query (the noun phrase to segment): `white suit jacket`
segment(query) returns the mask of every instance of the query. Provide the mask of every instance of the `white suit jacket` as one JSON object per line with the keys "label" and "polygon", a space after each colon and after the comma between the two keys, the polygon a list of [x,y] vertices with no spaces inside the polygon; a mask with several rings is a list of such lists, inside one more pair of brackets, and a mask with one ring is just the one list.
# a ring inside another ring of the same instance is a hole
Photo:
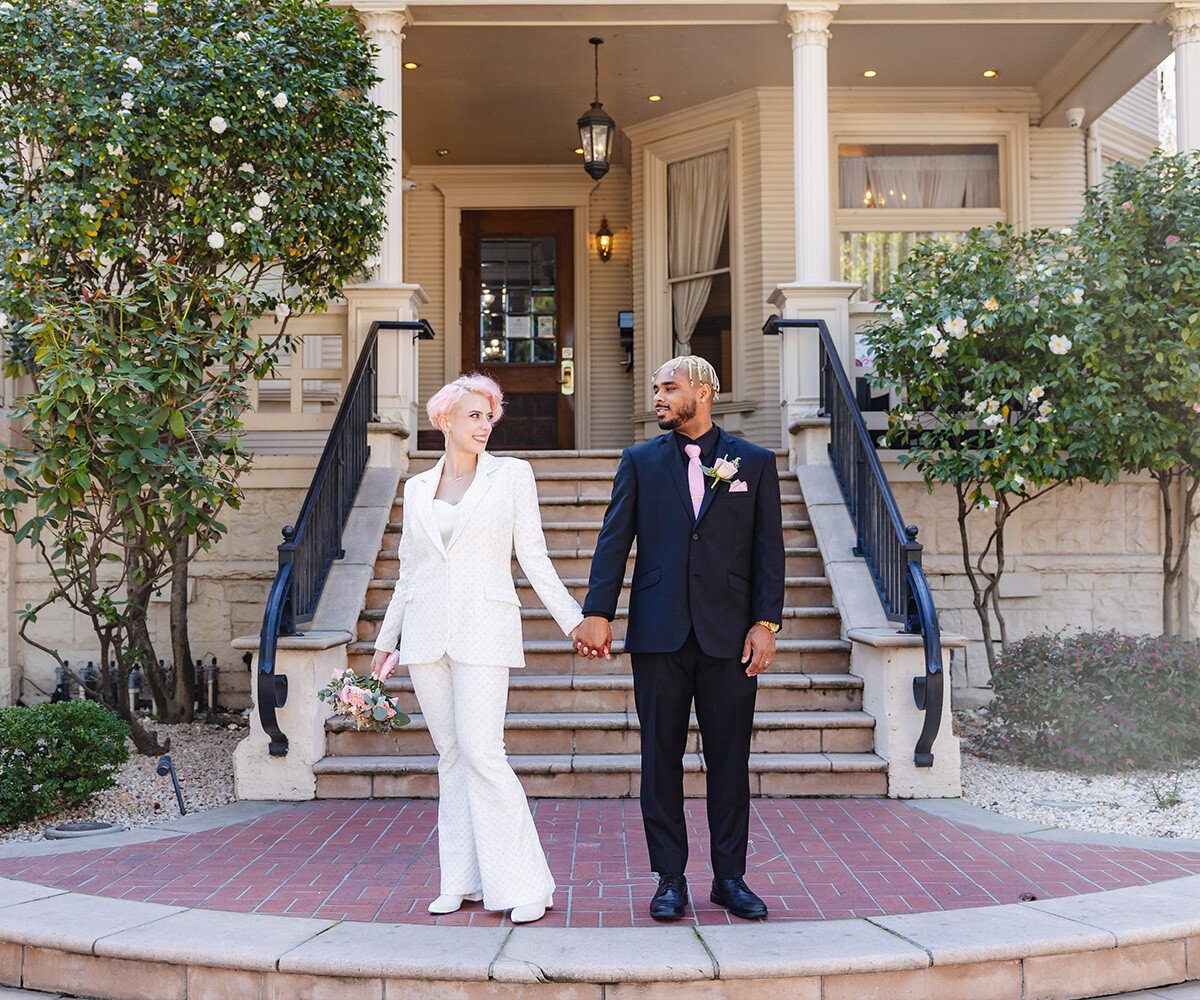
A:
{"label": "white suit jacket", "polygon": [[479,458],[475,478],[457,506],[457,522],[449,543],[444,545],[435,518],[433,501],[445,461],[444,457],[431,469],[405,482],[398,580],[374,648],[392,652],[398,644],[401,664],[432,663],[447,653],[453,662],[514,667],[525,666],[519,600],[514,585],[511,563],[514,550],[526,577],[565,635],[582,621],[581,609],[559,578],[546,550],[533,471],[528,462],[510,457],[496,457],[484,452]]}

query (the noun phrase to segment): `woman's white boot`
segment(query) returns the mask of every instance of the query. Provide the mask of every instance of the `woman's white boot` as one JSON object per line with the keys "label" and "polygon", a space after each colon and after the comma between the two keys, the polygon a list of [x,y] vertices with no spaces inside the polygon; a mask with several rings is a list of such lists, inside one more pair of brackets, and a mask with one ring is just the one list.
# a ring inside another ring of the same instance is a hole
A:
{"label": "woman's white boot", "polygon": [[513,908],[510,912],[510,919],[515,924],[535,922],[543,917],[547,909],[552,909],[554,904],[553,893],[542,903],[525,904]]}
{"label": "woman's white boot", "polygon": [[432,914],[441,915],[452,913],[460,909],[464,901],[482,901],[482,891],[463,895],[444,894],[439,896],[428,906],[428,912]]}

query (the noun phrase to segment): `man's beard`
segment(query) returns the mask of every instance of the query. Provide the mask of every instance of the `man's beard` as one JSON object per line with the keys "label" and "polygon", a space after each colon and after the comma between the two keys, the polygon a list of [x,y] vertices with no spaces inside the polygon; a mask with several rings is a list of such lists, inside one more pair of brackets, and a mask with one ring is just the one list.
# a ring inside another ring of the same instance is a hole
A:
{"label": "man's beard", "polygon": [[685,403],[679,404],[675,407],[676,415],[665,415],[658,418],[658,427],[663,430],[674,430],[681,424],[690,420],[695,416],[697,409],[696,400],[690,400]]}

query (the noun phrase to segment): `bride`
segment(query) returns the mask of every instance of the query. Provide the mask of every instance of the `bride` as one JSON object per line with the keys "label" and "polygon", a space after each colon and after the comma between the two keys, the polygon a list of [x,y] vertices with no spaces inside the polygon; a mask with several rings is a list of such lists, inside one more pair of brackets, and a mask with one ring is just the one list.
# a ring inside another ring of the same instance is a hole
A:
{"label": "bride", "polygon": [[538,921],[553,904],[554,884],[522,786],[506,759],[503,736],[510,669],[524,667],[520,606],[510,568],[514,550],[527,579],[564,633],[573,637],[584,616],[558,576],[546,552],[533,470],[527,461],[491,455],[485,450],[493,427],[502,415],[502,392],[495,380],[470,373],[441,388],[426,404],[430,421],[445,435],[445,452],[433,468],[405,482],[398,581],[375,645],[372,674],[385,680],[397,663],[406,665],[423,715],[438,754],[440,894],[428,908],[432,914],[452,913],[466,901],[482,901],[487,910],[509,910],[513,923]]}

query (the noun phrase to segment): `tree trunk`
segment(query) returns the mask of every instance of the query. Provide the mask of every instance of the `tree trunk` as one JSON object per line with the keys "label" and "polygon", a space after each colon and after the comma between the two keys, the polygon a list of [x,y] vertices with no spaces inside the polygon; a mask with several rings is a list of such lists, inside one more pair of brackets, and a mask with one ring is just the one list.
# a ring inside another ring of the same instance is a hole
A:
{"label": "tree trunk", "polygon": [[980,622],[982,638],[990,674],[994,673],[996,665],[996,656],[992,637],[991,624],[987,595],[980,588],[974,566],[971,559],[967,519],[972,508],[968,501],[964,488],[961,484],[955,484],[958,503],[957,517],[965,574],[972,591],[972,603]]}
{"label": "tree trunk", "polygon": [[193,722],[196,695],[195,675],[188,632],[188,553],[190,537],[182,534],[172,546],[172,562],[170,620],[172,659],[175,666],[175,680],[173,696],[168,711],[168,722]]}
{"label": "tree trunk", "polygon": [[1172,470],[1155,476],[1159,488],[1164,522],[1164,536],[1162,556],[1162,629],[1164,635],[1179,635],[1179,618],[1178,581],[1179,567],[1176,556],[1177,516],[1173,494],[1175,486],[1175,475]]}
{"label": "tree trunk", "polygon": [[116,711],[118,716],[130,726],[131,739],[139,753],[150,756],[157,756],[167,752],[170,746],[170,739],[164,744],[159,743],[157,734],[146,729],[130,705],[126,683],[132,664],[126,661],[118,646],[117,658],[119,682],[118,686]]}

